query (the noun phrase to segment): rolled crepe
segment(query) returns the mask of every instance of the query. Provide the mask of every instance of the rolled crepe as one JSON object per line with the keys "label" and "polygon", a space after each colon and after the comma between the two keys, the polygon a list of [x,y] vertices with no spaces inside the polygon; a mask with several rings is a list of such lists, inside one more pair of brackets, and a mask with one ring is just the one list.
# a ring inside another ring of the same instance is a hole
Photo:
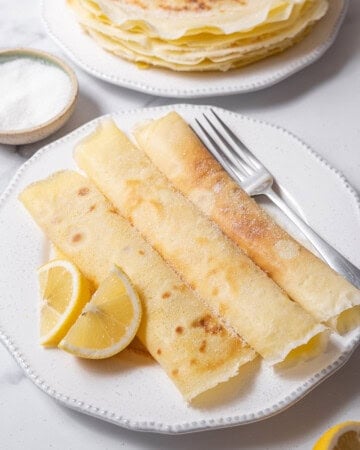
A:
{"label": "rolled crepe", "polygon": [[85,275],[97,285],[104,279],[115,264],[123,268],[134,284],[142,301],[143,309],[143,316],[137,336],[170,377],[187,401],[237,374],[240,367],[255,357],[255,352],[238,338],[230,335],[203,303],[181,280],[175,273],[127,221],[122,218],[90,181],[76,172],[64,171],[55,174],[49,178],[31,185],[21,193],[20,199],[38,224],[60,251],[76,264]]}
{"label": "rolled crepe", "polygon": [[160,171],[164,173],[175,187],[187,197],[206,215],[216,222],[223,232],[253,259],[257,265],[267,272],[272,279],[287,292],[289,296],[315,317],[319,321],[328,323],[341,333],[360,324],[360,295],[360,291],[343,278],[322,261],[296,241],[267,215],[265,211],[236,184],[207,150],[183,119],[174,111],[165,116],[138,128],[135,133],[137,142]]}
{"label": "rolled crepe", "polygon": [[307,343],[310,339],[324,330],[307,312],[290,300],[266,274],[262,271],[245,255],[212,223],[187,199],[173,190],[169,182],[148,159],[144,152],[136,148],[112,121],[106,121],[91,135],[78,145],[75,152],[75,159],[79,165],[118,209],[123,216],[130,220],[145,238],[204,300],[216,314],[220,316],[262,356],[270,362],[275,363],[282,361],[292,350]]}

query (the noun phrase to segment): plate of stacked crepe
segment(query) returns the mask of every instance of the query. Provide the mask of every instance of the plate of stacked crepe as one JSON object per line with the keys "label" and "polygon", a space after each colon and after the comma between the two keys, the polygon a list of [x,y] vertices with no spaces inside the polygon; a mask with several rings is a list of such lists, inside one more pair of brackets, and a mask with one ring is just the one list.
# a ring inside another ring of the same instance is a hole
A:
{"label": "plate of stacked crepe", "polygon": [[[234,182],[208,152],[189,126],[207,107],[181,105],[120,112],[99,118],[40,150],[21,167],[0,200],[0,233],[7,238],[0,243],[1,301],[0,338],[32,381],[45,392],[66,406],[127,428],[165,433],[180,433],[244,424],[267,418],[292,405],[344,364],[360,342],[360,292],[316,256],[293,228],[268,205],[257,204]],[[81,360],[57,349],[43,349],[38,343],[38,291],[35,269],[49,259],[50,245],[55,245],[96,287],[116,264],[127,274],[139,294],[144,311],[137,337],[143,348],[135,345],[106,360]],[[360,201],[345,179],[298,139],[282,129],[224,110],[216,109],[224,121],[237,132],[266,166],[270,168],[279,184],[297,200],[302,212],[313,227],[356,264],[360,264],[359,251]]]}
{"label": "plate of stacked crepe", "polygon": [[274,84],[312,63],[326,51],[334,40],[346,13],[348,0],[243,0],[191,1],[185,0],[175,1],[89,0],[55,0],[42,3],[42,15],[47,31],[75,63],[94,76],[118,85],[155,95],[171,97],[197,97],[254,91]]}

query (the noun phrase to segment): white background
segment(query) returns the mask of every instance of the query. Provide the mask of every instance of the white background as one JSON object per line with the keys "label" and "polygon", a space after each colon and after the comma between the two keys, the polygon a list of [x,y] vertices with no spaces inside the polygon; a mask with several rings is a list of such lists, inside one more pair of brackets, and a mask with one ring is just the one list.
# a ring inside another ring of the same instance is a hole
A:
{"label": "white background", "polygon": [[[0,346],[0,450],[85,449],[207,449],[278,450],[309,449],[318,437],[328,426],[346,419],[360,420],[360,349],[355,353],[347,365],[293,407],[275,417],[259,423],[231,429],[181,436],[165,436],[131,432],[63,408],[36,388],[24,375],[4,348]],[[344,25],[334,46],[317,62],[303,71],[278,85],[255,93],[220,98],[195,100],[191,103],[214,104],[283,126],[296,134],[347,176],[351,184],[360,192],[360,1],[352,0]],[[0,192],[4,189],[17,168],[39,148],[54,139],[60,137],[98,115],[122,109],[169,104],[172,100],[145,95],[110,85],[95,79],[75,68],[80,84],[80,96],[75,113],[67,125],[53,136],[41,143],[21,147],[0,146]],[[44,33],[36,3],[24,0],[0,0],[0,47],[28,46],[63,55]]]}

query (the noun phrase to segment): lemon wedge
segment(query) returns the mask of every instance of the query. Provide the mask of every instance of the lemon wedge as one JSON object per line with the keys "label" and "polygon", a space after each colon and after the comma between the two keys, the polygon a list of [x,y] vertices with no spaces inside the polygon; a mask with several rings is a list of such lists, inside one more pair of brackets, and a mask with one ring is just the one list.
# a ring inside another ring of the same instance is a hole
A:
{"label": "lemon wedge", "polygon": [[40,343],[45,346],[57,346],[60,341],[66,334],[79,315],[91,296],[88,282],[74,264],[66,260],[59,259],[48,262],[38,269],[38,277],[41,297],[40,312]]}
{"label": "lemon wedge", "polygon": [[121,269],[115,267],[109,276],[101,283],[89,302],[85,307],[76,321],[59,345],[61,349],[79,357],[93,359],[100,359],[110,357],[124,349],[134,338],[140,324],[142,310],[139,298],[129,279]]}
{"label": "lemon wedge", "polygon": [[356,421],[347,421],[334,426],[325,432],[316,443],[312,450],[360,450],[360,422]]}

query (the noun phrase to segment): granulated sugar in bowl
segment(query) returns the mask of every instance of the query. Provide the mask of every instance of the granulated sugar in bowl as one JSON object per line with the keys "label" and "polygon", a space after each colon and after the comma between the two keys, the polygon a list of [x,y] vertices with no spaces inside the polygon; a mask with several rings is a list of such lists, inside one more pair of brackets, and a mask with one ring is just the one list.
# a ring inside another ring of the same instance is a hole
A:
{"label": "granulated sugar in bowl", "polygon": [[34,142],[47,136],[61,127],[70,116],[73,110],[78,90],[77,82],[74,72],[60,60],[47,53],[26,49],[0,51],[0,142],[4,143],[15,144]]}

